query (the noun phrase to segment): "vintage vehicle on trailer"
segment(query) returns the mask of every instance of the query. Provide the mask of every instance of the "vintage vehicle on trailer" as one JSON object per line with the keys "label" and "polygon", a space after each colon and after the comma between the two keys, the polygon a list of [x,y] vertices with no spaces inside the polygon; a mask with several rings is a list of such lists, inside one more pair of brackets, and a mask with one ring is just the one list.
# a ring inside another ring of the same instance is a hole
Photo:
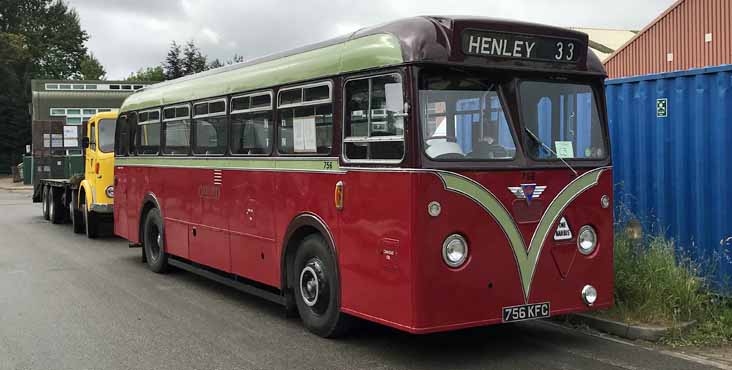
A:
{"label": "vintage vehicle on trailer", "polygon": [[82,144],[84,165],[84,177],[75,176],[69,179],[41,179],[39,185],[40,189],[38,199],[33,199],[42,203],[44,219],[49,220],[55,224],[63,223],[70,220],[75,233],[84,233],[90,238],[96,238],[104,224],[112,224],[114,191],[113,186],[114,154],[114,140],[117,112],[103,112],[92,116],[83,126]]}
{"label": "vintage vehicle on trailer", "polygon": [[116,234],[143,247],[143,255],[153,272],[163,272],[171,264],[297,309],[306,327],[322,337],[342,334],[354,316],[413,333],[426,333],[543,317],[612,306],[613,294],[613,247],[612,178],[603,82],[606,75],[599,60],[589,51],[586,34],[543,25],[469,17],[416,17],[385,24],[315,45],[162,83],[131,95],[123,105],[117,125],[114,220]]}

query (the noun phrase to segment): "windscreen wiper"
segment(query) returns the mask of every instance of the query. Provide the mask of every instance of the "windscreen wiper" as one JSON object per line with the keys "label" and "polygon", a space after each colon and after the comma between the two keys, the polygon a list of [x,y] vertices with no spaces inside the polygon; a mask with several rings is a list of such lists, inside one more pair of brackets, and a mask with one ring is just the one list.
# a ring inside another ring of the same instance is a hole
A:
{"label": "windscreen wiper", "polygon": [[553,154],[572,171],[575,177],[579,175],[578,174],[576,170],[567,162],[541,140],[538,137],[532,130],[527,127],[525,127],[526,132],[529,134],[532,139],[546,149]]}

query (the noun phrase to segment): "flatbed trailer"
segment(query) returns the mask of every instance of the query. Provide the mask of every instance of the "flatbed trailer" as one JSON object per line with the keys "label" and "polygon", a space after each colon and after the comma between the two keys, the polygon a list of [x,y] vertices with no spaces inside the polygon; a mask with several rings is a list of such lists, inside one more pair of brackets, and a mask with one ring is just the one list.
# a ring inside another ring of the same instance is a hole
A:
{"label": "flatbed trailer", "polygon": [[73,177],[70,179],[41,179],[34,192],[34,203],[43,202],[43,215],[44,219],[49,220],[54,224],[58,224],[73,220],[74,215],[71,211],[75,203],[78,204],[77,197],[79,187],[82,177]]}

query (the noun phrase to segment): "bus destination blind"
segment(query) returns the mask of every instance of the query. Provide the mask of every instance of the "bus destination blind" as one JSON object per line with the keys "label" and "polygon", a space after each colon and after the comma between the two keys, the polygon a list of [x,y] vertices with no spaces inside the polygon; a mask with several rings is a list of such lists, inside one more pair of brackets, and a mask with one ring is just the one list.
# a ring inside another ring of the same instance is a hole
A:
{"label": "bus destination blind", "polygon": [[570,39],[514,34],[482,31],[467,29],[462,34],[462,48],[463,54],[488,57],[499,57],[540,61],[563,62],[573,63],[577,61],[581,51],[580,43],[576,40]]}

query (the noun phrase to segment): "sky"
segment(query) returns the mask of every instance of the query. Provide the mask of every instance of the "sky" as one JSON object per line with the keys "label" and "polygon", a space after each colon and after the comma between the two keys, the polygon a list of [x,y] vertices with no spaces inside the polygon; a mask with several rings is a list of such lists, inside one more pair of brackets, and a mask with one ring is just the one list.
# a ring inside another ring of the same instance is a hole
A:
{"label": "sky", "polygon": [[170,44],[174,40],[182,44],[192,39],[210,60],[217,58],[225,61],[237,53],[247,60],[339,36],[361,28],[415,15],[469,15],[511,19],[569,27],[603,28],[640,30],[676,0],[361,0],[355,1],[333,0],[72,0],[65,0],[79,12],[82,27],[91,35],[87,46],[106,68],[108,79],[121,79],[142,68],[160,65],[164,59]]}

